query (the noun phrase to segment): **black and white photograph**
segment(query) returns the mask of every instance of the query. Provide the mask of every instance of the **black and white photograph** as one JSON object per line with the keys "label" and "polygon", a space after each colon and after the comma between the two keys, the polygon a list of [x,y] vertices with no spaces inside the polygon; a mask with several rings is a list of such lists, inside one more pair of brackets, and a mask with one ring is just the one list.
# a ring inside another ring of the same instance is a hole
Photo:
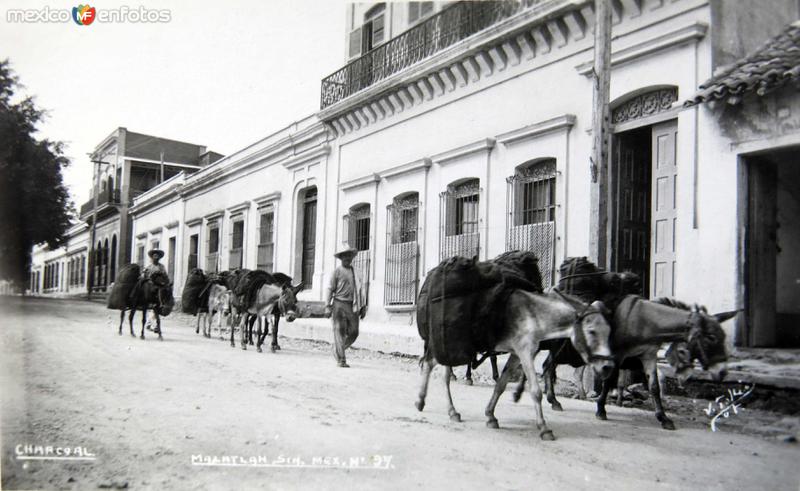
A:
{"label": "black and white photograph", "polygon": [[0,490],[252,490],[800,490],[800,0],[463,0],[459,1],[237,0],[113,0],[85,3],[44,0],[0,0]]}

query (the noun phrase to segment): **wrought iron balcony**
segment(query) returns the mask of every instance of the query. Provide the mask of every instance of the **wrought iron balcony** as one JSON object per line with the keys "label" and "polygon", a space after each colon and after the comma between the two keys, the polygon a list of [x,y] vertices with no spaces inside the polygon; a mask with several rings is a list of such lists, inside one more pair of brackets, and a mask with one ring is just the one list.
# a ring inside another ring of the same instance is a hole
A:
{"label": "wrought iron balcony", "polygon": [[324,109],[402,70],[447,48],[468,37],[493,25],[533,5],[543,3],[549,0],[526,0],[518,1],[462,1],[451,5],[417,25],[361,56],[322,80],[320,109]]}
{"label": "wrought iron balcony", "polygon": [[[107,189],[99,193],[97,201],[98,210],[102,208],[105,205],[114,205],[120,203],[120,194],[119,189]],[[92,197],[80,207],[80,217],[85,217],[93,211],[94,205],[94,198]]]}

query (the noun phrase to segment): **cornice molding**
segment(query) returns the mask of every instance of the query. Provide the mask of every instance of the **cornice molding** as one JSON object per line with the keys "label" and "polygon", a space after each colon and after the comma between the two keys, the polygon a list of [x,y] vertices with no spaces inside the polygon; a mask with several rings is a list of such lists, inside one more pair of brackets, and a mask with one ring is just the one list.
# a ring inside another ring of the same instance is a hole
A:
{"label": "cornice molding", "polygon": [[388,179],[394,177],[411,173],[421,169],[426,169],[432,167],[432,162],[430,158],[425,158],[414,161],[391,168],[379,173],[379,177],[383,179]]}
{"label": "cornice molding", "polygon": [[340,184],[339,187],[342,191],[346,191],[370,184],[374,183],[379,182],[381,178],[378,174],[373,173],[369,175],[357,178]]}
{"label": "cornice molding", "polygon": [[484,151],[490,151],[495,145],[495,139],[491,138],[485,138],[472,143],[461,146],[448,151],[437,154],[430,157],[431,161],[436,164],[443,165],[459,158],[472,154]]}
{"label": "cornice molding", "polygon": [[500,143],[506,145],[518,142],[522,140],[533,138],[540,135],[560,130],[565,130],[571,128],[576,123],[576,116],[571,114],[566,114],[561,116],[536,123],[508,132],[496,136],[496,140]]}
{"label": "cornice molding", "polygon": [[201,224],[203,220],[203,217],[195,217],[197,218],[190,219],[185,221],[185,226],[190,227]]}
{"label": "cornice molding", "polygon": [[[664,34],[659,35],[625,48],[617,50],[612,50],[611,59],[611,64],[612,68],[623,64],[681,44],[691,40],[695,42],[705,37],[708,29],[708,24],[701,22],[694,22]],[[588,61],[578,65],[575,67],[579,74],[590,77],[593,71],[593,61]]]}
{"label": "cornice molding", "polygon": [[179,223],[179,221],[178,220],[174,220],[174,221],[167,223],[164,227],[168,229],[172,229],[178,227]]}
{"label": "cornice molding", "polygon": [[293,170],[311,161],[328,155],[331,149],[330,145],[326,144],[316,149],[303,152],[303,153],[289,157],[280,163],[288,170]]}
{"label": "cornice molding", "polygon": [[217,210],[206,215],[202,218],[207,221],[217,219],[223,216],[225,212],[225,210]]}
{"label": "cornice molding", "polygon": [[279,200],[281,196],[281,191],[275,191],[259,197],[252,200],[257,204],[258,207],[266,206],[274,202]]}
{"label": "cornice molding", "polygon": [[233,214],[244,211],[246,209],[250,206],[251,202],[250,200],[247,200],[240,203],[227,208],[227,211],[231,214]]}

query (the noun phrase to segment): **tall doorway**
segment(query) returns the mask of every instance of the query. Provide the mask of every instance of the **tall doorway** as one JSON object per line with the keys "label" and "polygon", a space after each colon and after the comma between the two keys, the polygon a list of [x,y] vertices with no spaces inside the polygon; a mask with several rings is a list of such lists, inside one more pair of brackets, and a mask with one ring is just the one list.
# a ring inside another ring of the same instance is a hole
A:
{"label": "tall doorway", "polygon": [[302,206],[302,240],[301,263],[301,272],[302,280],[306,288],[311,287],[313,281],[315,257],[316,233],[317,205],[317,187],[311,187],[306,190],[303,195]]}
{"label": "tall doorway", "polygon": [[633,272],[641,277],[644,297],[674,296],[676,252],[675,230],[677,222],[676,210],[677,163],[676,159],[677,121],[671,120],[666,122],[642,127],[615,134],[612,146],[610,218],[610,235],[611,239],[610,260],[612,270]]}
{"label": "tall doorway", "polygon": [[790,148],[744,158],[746,177],[746,203],[744,217],[744,256],[745,264],[744,271],[746,322],[742,343],[754,347],[800,347],[800,256],[797,252],[800,248],[800,148]]}

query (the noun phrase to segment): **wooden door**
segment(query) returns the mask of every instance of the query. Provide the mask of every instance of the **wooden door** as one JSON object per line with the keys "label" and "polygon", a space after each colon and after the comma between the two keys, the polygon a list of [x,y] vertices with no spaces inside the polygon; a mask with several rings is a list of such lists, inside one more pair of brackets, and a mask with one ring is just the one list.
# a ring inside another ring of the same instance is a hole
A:
{"label": "wooden door", "polygon": [[316,189],[307,192],[304,202],[303,217],[302,267],[302,279],[306,288],[310,287],[312,283],[314,271],[317,204],[317,196]]}
{"label": "wooden door", "polygon": [[748,159],[748,212],[746,254],[748,280],[746,284],[748,341],[749,346],[774,346],[776,342],[776,318],[777,304],[776,289],[777,269],[776,256],[778,248],[777,239],[777,174],[775,164],[761,159]]}
{"label": "wooden door", "polygon": [[[650,259],[650,231],[651,147],[650,143],[651,129],[647,128],[627,132],[615,135],[612,166],[613,172],[613,226],[612,261],[611,268],[616,271],[630,271],[640,276],[643,285],[649,285]],[[644,296],[650,292],[644,291]]]}
{"label": "wooden door", "polygon": [[677,164],[676,160],[677,138],[677,121],[671,121],[652,126],[652,157],[653,161],[652,198],[651,265],[651,292],[653,297],[674,296],[675,292],[674,286],[675,282],[677,206]]}

